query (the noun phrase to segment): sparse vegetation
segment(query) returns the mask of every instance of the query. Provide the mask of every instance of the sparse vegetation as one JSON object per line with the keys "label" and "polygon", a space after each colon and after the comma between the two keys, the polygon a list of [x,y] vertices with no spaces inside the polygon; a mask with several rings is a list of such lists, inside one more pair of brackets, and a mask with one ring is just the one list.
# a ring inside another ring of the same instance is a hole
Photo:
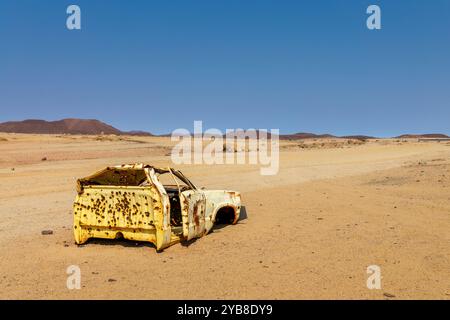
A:
{"label": "sparse vegetation", "polygon": [[135,139],[136,138],[131,138],[123,136],[113,135],[101,135],[94,137],[95,142],[96,141],[109,141],[107,142],[121,141],[135,143],[139,143],[143,144],[144,143],[148,143],[147,141]]}
{"label": "sparse vegetation", "polygon": [[308,140],[303,140],[297,143],[281,145],[281,150],[301,148],[302,149],[325,149],[342,148],[346,148],[365,144],[368,141],[360,139],[332,139],[328,140],[314,139]]}
{"label": "sparse vegetation", "polygon": [[94,140],[99,141],[118,141],[119,139],[119,138],[115,136],[111,136],[99,135],[101,136],[96,136],[94,139]]}

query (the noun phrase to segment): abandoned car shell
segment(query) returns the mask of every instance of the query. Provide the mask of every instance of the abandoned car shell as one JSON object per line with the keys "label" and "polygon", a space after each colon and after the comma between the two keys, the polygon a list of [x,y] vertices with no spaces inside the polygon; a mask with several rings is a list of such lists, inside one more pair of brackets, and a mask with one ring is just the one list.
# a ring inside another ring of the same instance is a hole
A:
{"label": "abandoned car shell", "polygon": [[[109,167],[90,176],[77,181],[77,194],[74,205],[74,236],[77,244],[85,243],[89,238],[100,238],[113,239],[122,237],[126,239],[151,242],[160,250],[178,242],[200,237],[208,233],[212,228],[215,222],[235,224],[239,218],[241,206],[240,194],[234,191],[222,190],[207,190],[199,189],[179,171],[171,168],[159,168],[148,165],[134,164]],[[163,184],[161,180],[163,176],[171,179],[175,184]]]}

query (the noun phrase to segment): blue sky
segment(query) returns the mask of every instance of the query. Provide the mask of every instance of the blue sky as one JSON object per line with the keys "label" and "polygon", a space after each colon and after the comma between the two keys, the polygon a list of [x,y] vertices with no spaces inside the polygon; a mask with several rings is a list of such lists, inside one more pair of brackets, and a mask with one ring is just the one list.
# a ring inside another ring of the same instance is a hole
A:
{"label": "blue sky", "polygon": [[[203,0],[128,1],[72,0],[45,0],[35,1],[1,0],[0,5],[0,122],[33,118],[52,120],[70,117],[99,119],[124,130],[145,130],[155,133],[166,133],[178,128],[193,129],[193,120],[203,120],[205,128],[279,128],[282,133],[304,132],[392,136],[403,133],[441,132],[450,134],[450,0],[371,1]],[[66,27],[66,7],[71,4],[80,5],[82,13],[82,31],[69,31]],[[382,12],[382,30],[371,31],[366,28],[366,8],[371,4],[380,5]]]}

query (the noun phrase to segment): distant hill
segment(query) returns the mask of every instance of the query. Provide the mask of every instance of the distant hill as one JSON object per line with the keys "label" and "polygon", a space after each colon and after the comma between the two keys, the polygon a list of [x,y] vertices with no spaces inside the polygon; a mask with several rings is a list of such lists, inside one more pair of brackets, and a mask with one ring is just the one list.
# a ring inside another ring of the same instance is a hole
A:
{"label": "distant hill", "polygon": [[282,140],[293,140],[302,139],[321,138],[335,138],[337,137],[330,134],[316,134],[312,133],[298,132],[300,133],[288,134],[283,134],[278,137]]}
{"label": "distant hill", "polygon": [[364,140],[371,139],[376,139],[375,137],[362,135],[355,135],[341,136],[337,136],[329,134],[325,134],[303,133],[296,133],[294,134],[280,135],[280,139],[284,140],[288,140],[309,139],[330,138],[355,139],[360,140]]}
{"label": "distant hill", "polygon": [[348,136],[342,136],[339,138],[348,139],[353,139],[362,140],[377,139],[376,137],[363,135],[350,135]]}
{"label": "distant hill", "polygon": [[395,137],[396,138],[401,138],[405,139],[410,138],[450,138],[450,137],[444,134],[434,133],[432,134],[406,134]]}
{"label": "distant hill", "polygon": [[[38,120],[34,119],[21,121],[13,121],[0,123],[0,132],[15,133],[46,134],[70,134],[93,135],[109,134],[120,135],[147,136],[154,136],[151,133],[137,130],[126,132],[98,120],[92,119],[80,119],[72,118],[55,121]],[[331,138],[356,139],[360,140],[377,139],[376,137],[361,135],[337,136],[329,134],[318,134],[303,132],[291,134],[279,134],[279,140],[293,140],[310,139]],[[393,138],[399,139],[416,138],[450,138],[446,134],[434,133],[430,134],[405,134]],[[161,134],[160,137],[169,137],[173,134]],[[258,139],[262,131],[256,129]],[[267,138],[271,138],[271,133],[267,131]]]}
{"label": "distant hill", "polygon": [[[300,132],[302,133],[286,134],[280,134],[279,137],[280,140],[290,140],[311,139],[330,138],[355,139],[362,140],[373,139],[377,139],[376,137],[361,135],[338,136],[336,136],[329,134],[320,134],[308,133]],[[269,140],[272,135],[270,132],[266,131],[266,135]],[[171,137],[171,134],[161,134],[160,137]],[[259,138],[262,130],[256,130],[257,137]],[[224,133],[223,137],[225,138],[226,136]]]}
{"label": "distant hill", "polygon": [[133,130],[135,131],[122,131],[122,134],[134,136],[154,136],[154,135],[148,132],[143,131],[139,131]]}
{"label": "distant hill", "polygon": [[32,119],[33,120],[15,121],[0,123],[0,132],[17,133],[46,134],[78,134],[95,135],[104,134],[127,135],[134,135],[147,136],[152,134],[147,132],[139,131],[124,132],[112,126],[98,120],[92,119],[66,119],[55,121],[36,120]]}

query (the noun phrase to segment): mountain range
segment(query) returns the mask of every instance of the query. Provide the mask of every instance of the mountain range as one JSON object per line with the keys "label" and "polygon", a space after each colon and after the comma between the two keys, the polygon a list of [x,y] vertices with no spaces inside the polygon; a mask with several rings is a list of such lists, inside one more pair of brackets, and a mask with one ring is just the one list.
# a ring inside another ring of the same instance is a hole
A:
{"label": "mountain range", "polygon": [[[44,134],[70,134],[93,135],[99,135],[103,134],[143,136],[155,136],[147,131],[122,131],[110,125],[95,119],[81,119],[71,118],[54,121],[49,121],[33,119],[21,121],[12,121],[0,123],[0,132],[15,133]],[[278,137],[282,140],[296,140],[314,138],[339,138],[364,140],[369,139],[376,139],[376,137],[362,135],[342,136],[336,136],[329,134],[319,134],[301,132],[292,134],[283,134]],[[450,137],[444,134],[436,133],[430,134],[406,134],[395,137],[399,139],[414,138],[450,138]],[[170,136],[170,134],[164,134],[158,136]],[[261,131],[257,131],[258,138]],[[267,137],[270,137],[270,133],[268,133]]]}
{"label": "mountain range", "polygon": [[17,133],[49,134],[78,134],[95,135],[104,134],[125,135],[148,136],[152,136],[152,134],[144,131],[130,131],[128,132],[122,131],[112,126],[98,120],[92,119],[66,119],[55,121],[36,120],[32,119],[33,120],[13,121],[0,123],[0,132]]}

